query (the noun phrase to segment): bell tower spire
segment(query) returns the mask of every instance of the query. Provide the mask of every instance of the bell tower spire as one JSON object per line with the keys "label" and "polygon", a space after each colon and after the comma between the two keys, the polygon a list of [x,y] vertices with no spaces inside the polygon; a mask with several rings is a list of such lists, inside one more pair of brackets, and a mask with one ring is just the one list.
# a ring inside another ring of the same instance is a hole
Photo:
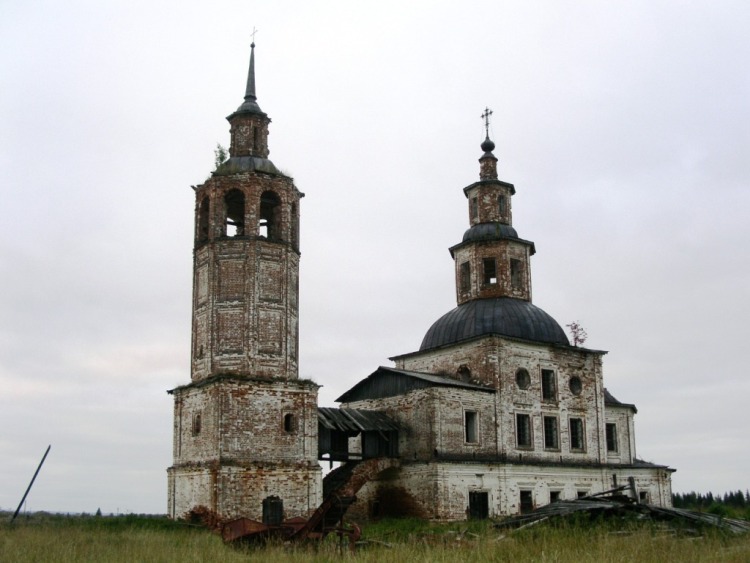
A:
{"label": "bell tower spire", "polygon": [[229,152],[230,157],[241,157],[252,156],[267,159],[269,154],[268,143],[269,126],[271,119],[262,111],[257,102],[255,72],[254,41],[251,45],[251,52],[244,101],[227,119],[231,126],[230,130],[231,140]]}

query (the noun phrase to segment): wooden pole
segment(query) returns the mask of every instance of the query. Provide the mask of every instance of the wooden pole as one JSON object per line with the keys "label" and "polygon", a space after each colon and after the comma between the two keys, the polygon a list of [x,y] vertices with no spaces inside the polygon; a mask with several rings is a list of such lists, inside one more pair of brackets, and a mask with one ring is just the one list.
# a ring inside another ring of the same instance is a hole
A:
{"label": "wooden pole", "polygon": [[49,445],[43,456],[32,478],[30,483],[27,488],[11,520],[11,524],[14,521],[21,509],[32,486],[51,448],[51,445]]}

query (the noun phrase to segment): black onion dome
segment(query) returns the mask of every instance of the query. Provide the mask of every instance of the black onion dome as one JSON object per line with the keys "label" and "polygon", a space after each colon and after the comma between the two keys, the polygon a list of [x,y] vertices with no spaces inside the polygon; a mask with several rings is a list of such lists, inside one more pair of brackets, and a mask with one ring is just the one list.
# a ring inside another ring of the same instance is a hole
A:
{"label": "black onion dome", "polygon": [[511,226],[496,222],[490,222],[486,223],[480,223],[473,226],[464,233],[462,242],[489,240],[496,240],[508,238],[519,239],[516,230]]}
{"label": "black onion dome", "polygon": [[455,343],[478,336],[494,334],[527,340],[568,346],[569,342],[562,328],[549,314],[529,302],[509,297],[477,299],[463,303],[437,320],[427,332],[420,347],[421,351]]}
{"label": "black onion dome", "polygon": [[480,146],[481,149],[486,153],[492,152],[494,150],[495,146],[494,142],[490,140],[488,136],[487,136]]}

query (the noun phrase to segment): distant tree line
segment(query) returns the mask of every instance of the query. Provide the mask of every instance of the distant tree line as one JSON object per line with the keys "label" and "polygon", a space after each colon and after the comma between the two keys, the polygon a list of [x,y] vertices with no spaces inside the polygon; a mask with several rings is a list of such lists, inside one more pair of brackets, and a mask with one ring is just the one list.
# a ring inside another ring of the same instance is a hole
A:
{"label": "distant tree line", "polygon": [[688,492],[690,493],[673,493],[672,498],[674,507],[691,510],[711,512],[717,515],[750,519],[750,491],[746,490],[744,493],[740,490],[735,491],[722,494]]}

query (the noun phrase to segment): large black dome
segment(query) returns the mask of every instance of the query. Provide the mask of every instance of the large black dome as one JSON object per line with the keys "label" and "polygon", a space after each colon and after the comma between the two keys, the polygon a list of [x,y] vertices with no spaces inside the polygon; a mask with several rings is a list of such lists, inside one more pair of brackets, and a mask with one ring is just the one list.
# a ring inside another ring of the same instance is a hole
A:
{"label": "large black dome", "polygon": [[454,343],[478,336],[494,334],[538,342],[569,345],[569,341],[560,325],[547,313],[529,302],[512,298],[503,297],[471,300],[460,305],[437,320],[427,332],[420,347],[420,351]]}

